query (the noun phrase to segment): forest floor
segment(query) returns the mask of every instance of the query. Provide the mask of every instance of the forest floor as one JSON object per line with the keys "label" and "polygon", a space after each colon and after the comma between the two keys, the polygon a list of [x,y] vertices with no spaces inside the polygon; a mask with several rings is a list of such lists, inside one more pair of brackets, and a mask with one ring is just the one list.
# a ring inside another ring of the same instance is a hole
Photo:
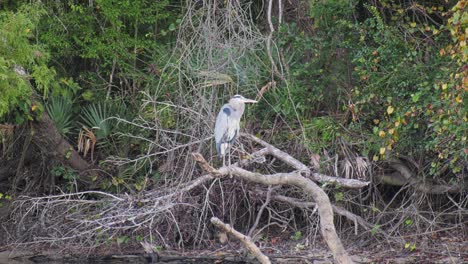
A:
{"label": "forest floor", "polygon": [[[77,248],[57,249],[45,248],[39,245],[32,247],[24,248],[0,247],[0,264],[7,263],[19,264],[32,263],[97,263],[106,264],[129,263],[155,263],[255,263],[237,241],[229,241],[224,246],[216,242],[203,250],[164,250],[159,252],[158,256],[145,254],[141,247],[134,245],[109,245],[100,247],[91,251]],[[396,245],[386,242],[379,243],[366,241],[345,243],[349,253],[356,263],[441,263],[468,263],[468,237],[460,236],[458,232],[437,233],[430,237],[426,237],[418,240],[414,248]],[[304,246],[305,241],[295,241],[289,240],[261,245],[263,253],[270,257],[273,263],[293,264],[308,263],[320,264],[333,263],[331,254],[322,242],[315,241],[314,245]]]}

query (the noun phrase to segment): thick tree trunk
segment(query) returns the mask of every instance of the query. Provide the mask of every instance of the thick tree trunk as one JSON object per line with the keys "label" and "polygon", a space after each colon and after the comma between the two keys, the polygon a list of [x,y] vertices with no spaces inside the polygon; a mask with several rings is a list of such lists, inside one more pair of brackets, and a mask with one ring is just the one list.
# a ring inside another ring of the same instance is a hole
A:
{"label": "thick tree trunk", "polygon": [[93,168],[93,165],[89,163],[81,157],[77,151],[71,146],[65,138],[63,138],[46,112],[44,112],[40,120],[36,122],[34,127],[35,131],[33,140],[38,143],[46,150],[48,155],[59,161],[65,165],[70,167],[76,170],[82,174],[88,170]]}

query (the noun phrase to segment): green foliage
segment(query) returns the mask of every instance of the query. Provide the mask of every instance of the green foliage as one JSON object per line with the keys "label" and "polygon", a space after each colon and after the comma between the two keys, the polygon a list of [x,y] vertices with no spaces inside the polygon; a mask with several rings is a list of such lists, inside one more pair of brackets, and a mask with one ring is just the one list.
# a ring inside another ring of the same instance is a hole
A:
{"label": "green foliage", "polygon": [[325,116],[326,117],[319,117],[313,118],[304,122],[304,126],[306,133],[307,139],[308,139],[306,143],[308,148],[315,153],[321,153],[324,149],[328,149],[335,141],[337,137],[341,136],[339,125],[333,118]]}
{"label": "green foliage", "polygon": [[[342,111],[344,105],[348,104],[350,91],[349,60],[350,60],[347,50],[355,33],[350,30],[353,7],[355,2],[337,0],[335,1],[310,1],[310,16],[313,20],[313,29],[308,29],[299,24],[294,23],[284,24],[279,28],[278,43],[288,61],[288,65],[290,81],[286,87],[281,87],[268,92],[265,97],[272,104],[276,113],[280,113],[290,125],[295,124],[298,119],[303,123],[306,135],[306,147],[315,152],[320,151],[325,148],[329,148],[336,136],[340,136],[338,129],[339,125],[331,117],[317,118],[317,116],[327,116]],[[270,120],[273,118],[264,118]]]}
{"label": "green foliage", "polygon": [[344,200],[344,196],[343,192],[336,192],[335,194],[334,192],[334,197],[336,202],[339,202]]}
{"label": "green foliage", "polygon": [[92,129],[98,140],[105,139],[111,135],[113,127],[115,122],[109,118],[113,115],[109,111],[108,105],[104,104],[91,104],[83,109],[81,117],[83,125],[91,129]]}
{"label": "green foliage", "polygon": [[6,194],[6,195],[0,192],[0,209],[3,205],[2,200],[11,201],[12,199],[12,197],[10,195]]}
{"label": "green foliage", "polygon": [[355,1],[343,0],[310,0],[310,7],[309,14],[311,18],[314,18],[314,27],[333,27],[333,24],[336,23],[339,17],[343,18],[349,16],[350,12],[355,4]]}
{"label": "green foliage", "polygon": [[[467,158],[463,150],[466,145],[466,115],[462,109],[461,82],[462,76],[453,74],[458,70],[452,59],[442,55],[446,52],[444,48],[449,42],[444,26],[413,20],[401,16],[401,7],[394,5],[389,10],[396,10],[394,22],[384,22],[376,8],[368,5],[368,9],[373,16],[362,23],[355,25],[356,31],[360,32],[359,44],[353,60],[355,65],[354,74],[361,81],[353,90],[353,98],[357,105],[356,113],[361,123],[373,131],[373,142],[379,142],[370,146],[374,154],[374,160],[397,156],[402,154],[414,157],[422,156],[427,161],[423,168],[429,168],[425,172],[432,175],[438,174],[443,164],[449,164],[455,173],[460,170],[458,160]],[[435,42],[429,43],[418,37],[422,35],[432,38]],[[458,82],[454,79],[450,76],[458,76]]]}
{"label": "green foliage", "polygon": [[411,226],[413,224],[413,220],[411,218],[407,218],[409,219],[406,219],[404,223],[405,223],[406,226]]}
{"label": "green foliage", "polygon": [[372,227],[371,232],[372,233],[370,234],[375,235],[380,231],[381,226],[376,224]]}
{"label": "green foliage", "polygon": [[66,97],[51,97],[49,101],[46,104],[46,109],[49,116],[62,136],[67,137],[71,131],[73,126],[72,121],[74,113],[73,114],[72,102]]}
{"label": "green foliage", "polygon": [[69,191],[75,191],[76,182],[79,178],[79,176],[76,172],[76,171],[70,168],[62,166],[54,166],[50,171],[51,175],[55,177],[64,179],[66,183],[66,189]]}
{"label": "green foliage", "polygon": [[[316,34],[308,34],[300,29],[295,23],[287,24],[283,25],[280,29],[280,34],[279,45],[285,50],[286,56],[290,61],[289,67],[292,80],[288,88],[277,89],[272,92],[273,100],[275,109],[280,109],[287,119],[291,119],[295,118],[295,110],[299,116],[305,119],[310,118],[314,113],[321,112],[337,111],[340,105],[335,102],[342,102],[346,101],[346,83],[349,77],[342,73],[347,71],[347,55],[343,50],[348,44],[345,40],[349,25],[335,18],[333,23],[318,27]],[[328,13],[324,16],[335,16],[331,13]]]}
{"label": "green foliage", "polygon": [[[27,120],[33,120],[34,116],[30,111],[42,110],[42,107],[36,106],[33,110],[32,108],[31,96],[37,92],[45,98],[53,85],[51,83],[55,75],[54,70],[48,67],[47,64],[49,57],[42,46],[33,42],[34,32],[41,16],[45,13],[44,9],[39,5],[24,5],[15,13],[7,11],[0,12],[0,118],[0,122],[8,121],[19,124]],[[35,93],[29,82],[28,77],[28,72],[38,87]],[[36,116],[40,116],[39,112]]]}
{"label": "green foliage", "polygon": [[127,236],[120,236],[116,238],[117,245],[118,244],[127,244],[130,240],[131,239]]}
{"label": "green foliage", "polygon": [[404,248],[410,250],[408,251],[413,252],[416,248],[416,244],[414,243],[407,242],[406,244],[405,242]]}
{"label": "green foliage", "polygon": [[[401,2],[383,1],[381,5],[365,4],[360,7],[358,1],[329,1],[310,1],[310,16],[314,25],[308,28],[294,23],[283,24],[280,30],[278,42],[289,62],[290,82],[288,86],[268,92],[265,97],[271,102],[276,113],[280,113],[288,121],[295,121],[299,115],[306,133],[306,146],[313,152],[336,148],[335,139],[342,137],[352,144],[358,152],[373,157],[374,161],[405,155],[426,161],[421,166],[427,174],[437,176],[443,167],[450,167],[455,174],[460,172],[467,157],[468,116],[465,102],[468,79],[466,72],[466,35],[467,16],[462,11],[466,1],[461,1],[448,13],[443,6],[421,6],[422,14],[410,16]],[[449,18],[448,25],[443,25],[429,18],[433,16]],[[357,139],[356,134],[363,135]]]}
{"label": "green foliage", "polygon": [[56,166],[51,169],[51,174],[56,177],[63,177],[63,179],[70,181],[75,180],[79,177],[78,176],[74,170],[72,169],[61,166]]}
{"label": "green foliage", "polygon": [[291,238],[293,241],[297,241],[301,239],[303,236],[303,235],[301,231],[296,231],[291,237]]}
{"label": "green foliage", "polygon": [[[79,82],[86,83],[86,88],[82,92],[83,99],[90,101],[99,101],[100,97],[118,96],[133,95],[145,84],[151,76],[147,74],[148,70],[148,60],[159,51],[164,50],[164,45],[159,43],[168,37],[160,33],[166,30],[174,30],[177,23],[177,16],[168,7],[170,1],[128,0],[121,1],[103,0],[96,0],[92,6],[86,2],[73,0],[75,1],[48,1],[45,5],[50,16],[41,21],[41,28],[40,40],[50,48],[58,66],[65,71],[66,75],[75,77]],[[102,89],[103,85],[108,86],[107,91]],[[136,99],[129,96],[128,101]]]}

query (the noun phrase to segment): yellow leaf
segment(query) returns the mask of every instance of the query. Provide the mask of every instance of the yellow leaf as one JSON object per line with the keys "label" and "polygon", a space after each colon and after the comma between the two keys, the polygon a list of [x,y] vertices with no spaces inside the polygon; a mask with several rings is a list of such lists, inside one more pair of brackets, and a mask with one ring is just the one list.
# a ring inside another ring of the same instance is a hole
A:
{"label": "yellow leaf", "polygon": [[443,85],[442,83],[442,89],[445,90],[449,87],[448,86],[445,82]]}
{"label": "yellow leaf", "polygon": [[380,119],[374,119],[373,121],[375,125],[378,125],[380,121],[378,120]]}
{"label": "yellow leaf", "polygon": [[379,135],[381,138],[385,137],[386,133],[383,131],[379,131]]}
{"label": "yellow leaf", "polygon": [[389,129],[388,133],[391,135],[395,134],[394,133],[394,129]]}
{"label": "yellow leaf", "polygon": [[400,123],[401,122],[397,121],[395,123],[395,127],[399,127]]}
{"label": "yellow leaf", "polygon": [[376,155],[373,156],[373,161],[378,161],[379,159],[380,158]]}
{"label": "yellow leaf", "polygon": [[33,105],[31,108],[32,111],[36,111],[38,107],[37,105]]}
{"label": "yellow leaf", "polygon": [[458,95],[455,99],[457,103],[462,103],[462,100],[460,96]]}
{"label": "yellow leaf", "polygon": [[389,115],[393,113],[394,112],[394,108],[391,106],[390,105],[387,109],[387,112]]}
{"label": "yellow leaf", "polygon": [[387,148],[383,147],[381,149],[380,147],[380,152],[378,152],[382,155],[384,155],[386,151],[386,149]]}
{"label": "yellow leaf", "polygon": [[410,26],[414,28],[414,26],[415,28],[417,24],[414,22],[413,22],[409,24],[411,25]]}

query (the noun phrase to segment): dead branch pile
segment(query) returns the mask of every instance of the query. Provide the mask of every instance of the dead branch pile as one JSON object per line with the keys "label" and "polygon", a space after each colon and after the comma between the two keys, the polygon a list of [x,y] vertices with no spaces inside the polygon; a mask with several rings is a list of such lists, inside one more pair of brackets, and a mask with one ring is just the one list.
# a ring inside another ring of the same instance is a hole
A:
{"label": "dead branch pile", "polygon": [[[181,245],[186,241],[196,239],[209,239],[207,232],[201,225],[206,225],[206,218],[205,204],[196,202],[188,194],[197,187],[212,185],[215,179],[228,175],[233,175],[248,182],[254,182],[269,185],[291,185],[303,189],[304,193],[313,197],[317,204],[321,221],[321,230],[325,240],[337,259],[341,263],[348,263],[349,259],[335,231],[331,204],[326,194],[311,180],[316,180],[309,169],[303,164],[289,155],[252,135],[243,135],[258,142],[265,147],[253,153],[251,159],[242,160],[230,167],[224,167],[218,170],[210,166],[200,154],[194,155],[194,159],[199,163],[208,174],[176,188],[159,191],[151,191],[138,196],[124,195],[115,195],[97,191],[91,191],[43,197],[21,197],[15,201],[13,214],[17,228],[15,234],[11,234],[11,239],[15,239],[17,244],[23,245],[40,243],[59,244],[77,244],[87,248],[95,247],[106,241],[111,241],[129,233],[137,235],[146,234],[145,238],[155,244],[170,247],[175,244]],[[296,170],[289,173],[278,173],[270,175],[265,175],[250,172],[237,166],[248,166],[260,160],[264,162],[266,154],[273,155]],[[356,222],[361,221],[361,225],[368,229],[369,224],[346,210],[334,208],[334,210]],[[258,212],[258,217],[250,230],[255,229],[259,223],[258,219],[262,213],[263,209]],[[295,198],[278,196],[280,200],[288,202]],[[353,188],[355,184],[368,185],[364,182],[350,181]],[[198,230],[195,234],[187,231]],[[325,181],[334,177],[327,177]],[[181,215],[180,210],[186,212]],[[180,218],[185,215],[185,219]]]}

